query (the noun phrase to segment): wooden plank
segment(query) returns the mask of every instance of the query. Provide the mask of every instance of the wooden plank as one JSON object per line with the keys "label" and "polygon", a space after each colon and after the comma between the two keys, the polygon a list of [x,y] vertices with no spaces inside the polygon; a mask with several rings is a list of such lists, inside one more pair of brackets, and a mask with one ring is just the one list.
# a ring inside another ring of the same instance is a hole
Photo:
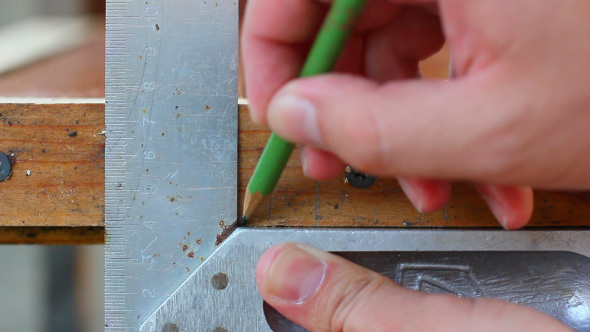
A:
{"label": "wooden plank", "polygon": [[[19,242],[14,238],[30,239],[22,226],[34,227],[36,234],[48,231],[45,242],[57,241],[62,242],[69,229],[73,241],[94,242],[102,235],[94,227],[102,228],[104,224],[104,138],[101,134],[104,128],[104,104],[2,104],[0,108],[0,150],[12,156],[14,162],[13,175],[7,180],[0,183],[0,226],[5,226],[0,233],[0,242]],[[496,227],[497,223],[483,202],[469,184],[455,185],[453,198],[444,211],[426,214],[418,214],[403,194],[395,180],[380,178],[372,188],[358,189],[343,182],[344,176],[319,184],[302,176],[296,150],[272,198],[263,204],[249,224],[253,226],[392,227]],[[590,226],[590,193],[536,192],[535,211],[531,225],[535,227],[558,226]],[[268,130],[252,123],[249,119],[247,106],[241,105],[239,112],[239,201],[269,134]],[[87,240],[83,239],[84,234],[90,235]],[[80,230],[90,228],[92,232]],[[44,238],[37,234],[36,239]]]}
{"label": "wooden plank", "polygon": [[99,244],[104,243],[104,235],[105,228],[101,226],[91,227],[55,227],[51,226],[35,227],[28,227],[0,227],[0,244],[26,244],[49,245],[57,244],[61,245],[74,244]]}
{"label": "wooden plank", "polygon": [[[421,214],[416,211],[404,195],[396,181],[392,179],[379,179],[373,187],[366,189],[358,189],[344,182],[344,169],[341,177],[329,181],[318,183],[305,178],[301,172],[297,148],[271,198],[263,203],[249,223],[250,226],[309,226],[332,227],[498,227],[497,222],[483,201],[468,182],[454,185],[453,197],[443,211]],[[535,211],[529,226],[534,227],[561,226],[590,226],[590,192],[558,192],[536,191],[535,196]],[[239,190],[239,202],[241,202],[245,188],[269,134],[267,130],[252,123],[249,119],[247,106],[241,106],[239,114],[240,134]]]}
{"label": "wooden plank", "polygon": [[9,156],[13,163],[13,171],[10,178],[0,183],[0,226],[73,226],[78,227],[103,226],[104,194],[104,144],[105,138],[101,133],[104,129],[104,104],[0,104],[0,150]]}

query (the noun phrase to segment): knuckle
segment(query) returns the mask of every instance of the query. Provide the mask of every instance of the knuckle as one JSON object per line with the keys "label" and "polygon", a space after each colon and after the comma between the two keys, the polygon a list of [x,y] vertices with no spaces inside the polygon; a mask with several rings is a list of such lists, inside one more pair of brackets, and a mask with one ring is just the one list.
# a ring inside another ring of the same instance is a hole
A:
{"label": "knuckle", "polygon": [[475,162],[475,171],[486,178],[499,179],[512,175],[520,171],[528,149],[530,145],[530,140],[522,130],[521,121],[512,116],[508,116],[507,119],[490,124],[485,128],[475,134],[475,138],[472,142],[472,152],[475,157],[471,159]]}
{"label": "knuckle", "polygon": [[321,319],[325,324],[324,326],[331,331],[345,331],[354,330],[351,326],[356,323],[353,322],[354,313],[367,307],[367,302],[377,294],[379,290],[383,288],[387,282],[386,278],[378,275],[368,274],[358,275],[353,271],[335,281],[327,292],[328,298],[325,303],[319,304],[319,312],[323,311]]}

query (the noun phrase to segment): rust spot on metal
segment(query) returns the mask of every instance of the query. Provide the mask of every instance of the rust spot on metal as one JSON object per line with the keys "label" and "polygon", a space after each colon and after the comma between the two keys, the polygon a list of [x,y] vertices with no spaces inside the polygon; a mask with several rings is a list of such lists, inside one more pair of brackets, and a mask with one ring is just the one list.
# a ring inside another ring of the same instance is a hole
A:
{"label": "rust spot on metal", "polygon": [[186,255],[190,258],[194,258],[194,256],[195,256],[193,251],[191,251]]}
{"label": "rust spot on metal", "polygon": [[182,251],[184,252],[184,251],[188,250],[188,245],[184,244],[182,247]]}
{"label": "rust spot on metal", "polygon": [[[216,234],[216,239],[215,246],[217,246],[220,244],[231,235],[231,234],[237,227],[237,223],[235,222],[230,226],[222,226],[222,230],[221,234]],[[221,227],[221,223],[220,221],[220,225]]]}
{"label": "rust spot on metal", "polygon": [[200,238],[196,239],[195,241],[197,245],[201,245],[202,243],[202,239]]}
{"label": "rust spot on metal", "polygon": [[215,246],[217,246],[223,242],[224,238],[223,239],[222,234],[218,234],[217,233],[216,238]]}

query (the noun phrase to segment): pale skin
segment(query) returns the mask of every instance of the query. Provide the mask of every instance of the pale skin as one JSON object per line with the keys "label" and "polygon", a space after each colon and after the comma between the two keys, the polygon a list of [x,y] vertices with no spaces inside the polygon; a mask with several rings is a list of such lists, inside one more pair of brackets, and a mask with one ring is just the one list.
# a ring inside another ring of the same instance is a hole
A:
{"label": "pale skin", "polygon": [[[397,177],[408,198],[422,212],[441,209],[450,197],[452,180],[472,181],[504,229],[524,227],[532,212],[532,187],[565,190],[590,190],[590,0],[439,0],[370,0],[333,74],[304,79],[296,78],[310,44],[329,4],[330,0],[248,0],[242,40],[247,90],[253,120],[268,126],[279,135],[302,146],[302,165],[306,176],[320,180],[341,174],[345,164],[382,177]],[[540,313],[503,302],[488,300],[474,301],[421,294],[405,290],[371,272],[330,254],[292,244],[286,244],[270,250],[260,260],[257,272],[258,286],[263,297],[285,315],[312,331],[567,331],[566,327]],[[448,81],[419,80],[418,62],[436,52],[446,40],[452,53],[454,77]],[[319,269],[305,270],[306,263],[319,261],[327,267],[315,292],[301,301],[292,298],[301,292],[291,289],[287,276],[303,279],[310,288]]]}

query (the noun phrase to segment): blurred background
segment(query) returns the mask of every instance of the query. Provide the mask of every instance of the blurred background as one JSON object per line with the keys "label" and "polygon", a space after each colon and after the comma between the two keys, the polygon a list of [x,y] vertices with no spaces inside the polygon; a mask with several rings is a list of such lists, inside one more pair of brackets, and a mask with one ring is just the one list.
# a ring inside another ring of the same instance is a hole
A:
{"label": "blurred background", "polygon": [[[0,97],[27,98],[104,98],[104,1],[82,0],[0,0]],[[0,331],[20,331],[33,332],[104,331],[104,250],[102,245],[73,246],[69,245],[0,245]]]}
{"label": "blurred background", "polygon": [[0,0],[0,78],[0,97],[51,97],[104,98],[104,0]]}

